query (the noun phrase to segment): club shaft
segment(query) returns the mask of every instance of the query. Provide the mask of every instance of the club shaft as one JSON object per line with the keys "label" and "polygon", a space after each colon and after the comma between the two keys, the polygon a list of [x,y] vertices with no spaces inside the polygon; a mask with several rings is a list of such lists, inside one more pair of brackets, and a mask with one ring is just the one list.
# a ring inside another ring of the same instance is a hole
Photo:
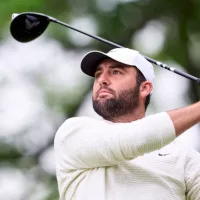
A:
{"label": "club shaft", "polygon": [[[74,27],[70,25],[56,19],[57,18],[49,17],[49,20],[55,23],[57,23],[73,30],[88,36],[92,38],[105,43],[118,48],[122,48],[124,47],[120,45],[110,41],[102,38],[98,36],[92,35]],[[178,70],[174,68],[170,67],[167,65],[161,62],[157,61],[153,59],[143,55],[145,58],[147,60],[153,64],[154,64],[168,70],[177,74],[190,80],[195,81],[199,84],[200,84],[200,78],[198,78],[189,74]]]}
{"label": "club shaft", "polygon": [[175,73],[190,80],[195,81],[199,84],[200,84],[200,78],[198,78],[194,76],[189,74],[182,71],[180,71],[174,68],[170,67],[167,65],[161,62],[155,60],[146,56],[144,56],[145,58],[146,59],[153,64],[154,64],[163,68],[170,71]]}
{"label": "club shaft", "polygon": [[58,23],[62,25],[78,32],[88,36],[97,40],[113,46],[120,48],[124,47],[122,46],[117,44],[102,38],[97,36],[93,35],[90,34],[80,30],[68,24],[64,23],[63,22],[53,18],[53,21],[52,18],[50,18],[50,20],[56,23]]}

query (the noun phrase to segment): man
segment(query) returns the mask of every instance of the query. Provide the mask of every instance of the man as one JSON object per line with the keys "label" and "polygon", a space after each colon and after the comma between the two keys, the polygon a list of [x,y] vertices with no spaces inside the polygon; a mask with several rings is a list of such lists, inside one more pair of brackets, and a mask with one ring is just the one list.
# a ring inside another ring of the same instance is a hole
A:
{"label": "man", "polygon": [[186,200],[200,200],[200,155],[194,150],[173,140],[186,130],[200,121],[200,102],[187,107],[157,114],[145,117],[145,111],[148,105],[153,89],[153,83],[154,75],[153,66],[141,55],[136,51],[125,48],[121,48],[112,50],[106,54],[101,52],[90,52],[83,59],[81,65],[82,71],[88,75],[94,77],[93,93],[92,97],[94,110],[104,119],[98,120],[87,117],[77,117],[69,119],[59,128],[55,138],[55,147],[57,171],[57,177],[60,196],[60,200],[66,200],[70,199],[81,200]]}

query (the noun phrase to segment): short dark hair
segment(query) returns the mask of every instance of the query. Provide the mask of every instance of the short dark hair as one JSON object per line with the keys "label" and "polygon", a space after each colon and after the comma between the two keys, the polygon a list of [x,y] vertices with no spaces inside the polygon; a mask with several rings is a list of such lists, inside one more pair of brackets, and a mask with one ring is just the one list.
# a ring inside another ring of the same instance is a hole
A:
{"label": "short dark hair", "polygon": [[[136,68],[137,69],[136,82],[136,83],[139,89],[139,85],[140,86],[142,82],[146,81],[146,79],[142,73],[141,72],[141,71]],[[150,93],[146,98],[145,103],[145,112],[150,102],[151,97]]]}

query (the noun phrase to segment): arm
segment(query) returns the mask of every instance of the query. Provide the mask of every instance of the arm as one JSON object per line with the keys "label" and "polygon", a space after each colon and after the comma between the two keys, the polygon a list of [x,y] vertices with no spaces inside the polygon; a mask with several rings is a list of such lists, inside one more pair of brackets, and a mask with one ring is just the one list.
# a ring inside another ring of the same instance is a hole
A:
{"label": "arm", "polygon": [[199,122],[200,122],[200,102],[193,104],[184,108],[176,109],[177,110],[168,111],[168,113],[174,125],[175,130],[176,134],[176,136],[178,136],[191,127]]}
{"label": "arm", "polygon": [[168,114],[166,113],[159,113],[161,114],[152,115],[130,123],[112,123],[105,121],[101,121],[89,118],[72,118],[67,120],[58,131],[55,138],[55,149],[57,164],[63,168],[61,169],[77,169],[90,168],[115,165],[124,160],[129,160],[160,148],[171,142],[175,137],[175,133],[173,124]]}

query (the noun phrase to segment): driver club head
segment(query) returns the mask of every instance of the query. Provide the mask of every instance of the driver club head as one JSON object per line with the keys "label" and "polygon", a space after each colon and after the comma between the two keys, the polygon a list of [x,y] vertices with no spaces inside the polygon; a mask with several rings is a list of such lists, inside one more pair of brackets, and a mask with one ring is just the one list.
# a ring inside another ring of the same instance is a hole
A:
{"label": "driver club head", "polygon": [[46,29],[48,27],[50,20],[48,16],[38,13],[33,13],[29,12],[31,13],[27,13],[13,14],[12,17],[12,21],[10,27],[11,34],[17,41],[25,43],[33,40],[40,36]]}

